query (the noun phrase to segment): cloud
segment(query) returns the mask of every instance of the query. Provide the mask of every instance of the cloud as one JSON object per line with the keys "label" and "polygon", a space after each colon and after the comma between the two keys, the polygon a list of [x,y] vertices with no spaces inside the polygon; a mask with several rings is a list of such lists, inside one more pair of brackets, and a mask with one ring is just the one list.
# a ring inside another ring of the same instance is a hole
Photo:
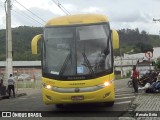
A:
{"label": "cloud", "polygon": [[152,1],[160,2],[160,0],[154,0]]}
{"label": "cloud", "polygon": [[[53,4],[49,5],[51,7],[48,7],[44,5],[44,7],[43,8],[37,7],[31,7],[27,9],[29,10],[23,9],[19,9],[19,7],[15,5],[13,5],[17,7],[13,7],[13,25],[12,23],[13,27],[14,27],[18,25],[22,25],[35,26],[42,26],[46,23],[43,21],[47,21],[52,18],[55,17],[63,15],[65,15],[65,13],[59,8]],[[76,7],[74,5],[70,4],[65,4],[65,8],[69,11],[75,11]],[[28,11],[32,11],[32,13],[30,12]],[[40,18],[42,19],[39,19]]]}
{"label": "cloud", "polygon": [[[158,27],[160,27],[157,25],[159,24],[153,24],[152,18],[159,19],[159,15],[160,13],[159,8],[160,4],[160,0],[122,0],[91,0],[93,1],[87,0],[89,1],[83,0],[58,0],[71,14],[92,13],[96,13],[103,14],[109,17],[110,22],[113,27],[117,29],[130,28],[138,27],[140,29],[144,29],[147,31],[151,32],[155,31],[159,31]],[[32,12],[39,16],[46,21],[51,18],[58,16],[61,16],[66,14],[51,0],[16,0],[19,2]],[[15,1],[13,0],[12,3],[14,5],[12,9],[16,11],[16,12],[12,11],[12,26],[15,27],[20,25],[37,26],[44,26],[26,16],[26,14],[27,14],[38,21],[42,22],[43,25],[45,23],[44,22],[40,20],[29,12]],[[0,15],[0,22],[1,28],[5,28],[5,15],[4,10],[3,10]],[[154,26],[158,26],[157,27],[153,28],[151,27]],[[5,8],[3,8],[1,6],[0,10]],[[4,3],[5,0],[3,0]]]}
{"label": "cloud", "polygon": [[4,4],[0,2],[0,12],[1,10],[0,15],[0,29],[4,29],[6,25],[6,21],[5,23],[6,19],[6,16],[4,8],[2,4]]}
{"label": "cloud", "polygon": [[0,18],[0,29],[4,29],[6,27],[6,23],[5,20],[6,22],[6,17],[4,16],[1,17],[0,15],[1,20]]}
{"label": "cloud", "polygon": [[70,3],[66,4],[63,4],[63,6],[66,10],[70,12],[71,14],[76,12],[80,10],[77,8],[78,7],[73,4],[68,4]]}
{"label": "cloud", "polygon": [[93,7],[95,6],[91,7],[93,6],[86,8],[81,11],[84,13],[102,13],[103,11],[103,9],[98,8],[100,7]]}
{"label": "cloud", "polygon": [[126,23],[139,22],[146,23],[150,21],[151,20],[151,16],[148,14],[144,12],[138,11],[132,11],[134,12],[124,13],[120,12],[122,13],[110,13],[110,16],[112,17],[110,17],[112,21],[117,22],[128,22]]}
{"label": "cloud", "polygon": [[[46,21],[52,17],[53,17],[57,16],[50,11],[38,8],[31,8],[30,11],[34,11],[33,14],[32,14],[26,10],[20,10],[16,9],[15,11],[13,8],[12,14],[13,12],[12,17],[12,23],[13,27],[18,25],[22,25],[35,26],[42,26],[46,23],[45,22]],[[38,17],[37,17],[34,15],[35,13]],[[41,19],[38,18],[39,16]],[[44,20],[45,21],[43,21],[41,20]]]}

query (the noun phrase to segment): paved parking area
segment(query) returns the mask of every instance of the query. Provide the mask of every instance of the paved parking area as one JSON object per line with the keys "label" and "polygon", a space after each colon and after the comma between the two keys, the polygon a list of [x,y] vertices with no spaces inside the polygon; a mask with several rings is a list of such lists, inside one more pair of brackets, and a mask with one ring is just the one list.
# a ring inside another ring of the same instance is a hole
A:
{"label": "paved parking area", "polygon": [[122,117],[119,118],[119,120],[160,120],[160,93],[158,94],[154,94],[142,93],[144,94],[140,94],[136,95],[136,97],[132,103],[130,108],[126,114]]}
{"label": "paved parking area", "polygon": [[32,88],[18,88],[20,89],[16,90],[16,94],[19,95],[26,93],[24,94],[29,95],[30,95],[38,93],[42,92],[41,91],[41,89],[34,88],[36,89]]}
{"label": "paved parking area", "polygon": [[136,111],[134,115],[135,115],[134,117],[138,120],[160,120],[160,94],[150,94],[144,93],[146,94],[138,95],[136,98],[133,103],[133,104],[137,106],[135,110]]}
{"label": "paved parking area", "polygon": [[[140,91],[140,93],[136,95],[135,94],[135,98],[132,103],[131,103],[127,113],[125,114],[121,117],[119,117],[119,120],[160,120],[160,93],[158,94],[151,94],[145,93],[142,91]],[[28,88],[24,88],[22,89],[18,89],[17,91],[17,95],[25,95],[22,93],[26,93],[27,96],[33,95],[34,94],[41,93],[41,89],[34,89]],[[119,92],[122,88],[121,89],[117,89]],[[130,92],[132,91],[127,91]],[[122,95],[121,93],[120,95]]]}

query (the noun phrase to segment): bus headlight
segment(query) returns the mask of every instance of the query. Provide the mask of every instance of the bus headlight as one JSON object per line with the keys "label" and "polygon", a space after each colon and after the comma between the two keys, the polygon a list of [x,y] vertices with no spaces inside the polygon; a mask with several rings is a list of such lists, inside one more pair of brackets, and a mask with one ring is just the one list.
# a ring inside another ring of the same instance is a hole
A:
{"label": "bus headlight", "polygon": [[51,85],[47,85],[44,83],[43,82],[43,87],[50,90],[52,89],[52,86]]}
{"label": "bus headlight", "polygon": [[104,82],[104,86],[106,86],[106,87],[110,85],[112,83],[108,82]]}
{"label": "bus headlight", "polygon": [[52,86],[50,85],[46,85],[46,88],[51,90]]}
{"label": "bus headlight", "polygon": [[102,84],[98,85],[99,86],[105,88],[103,87],[107,87],[111,85],[113,81],[112,79],[111,81],[107,81]]}

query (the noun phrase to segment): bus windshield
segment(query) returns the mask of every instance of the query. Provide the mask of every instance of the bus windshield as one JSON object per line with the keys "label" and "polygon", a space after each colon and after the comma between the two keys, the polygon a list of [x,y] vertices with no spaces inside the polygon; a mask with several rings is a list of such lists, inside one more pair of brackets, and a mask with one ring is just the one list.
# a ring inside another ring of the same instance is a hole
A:
{"label": "bus windshield", "polygon": [[105,72],[110,69],[112,69],[112,55],[111,44],[110,33],[109,24],[104,23],[106,24],[90,25],[92,24],[86,25],[73,26],[49,27],[44,29],[44,30],[43,55],[43,72],[48,74],[62,76],[81,76],[92,75],[96,75],[99,73]]}

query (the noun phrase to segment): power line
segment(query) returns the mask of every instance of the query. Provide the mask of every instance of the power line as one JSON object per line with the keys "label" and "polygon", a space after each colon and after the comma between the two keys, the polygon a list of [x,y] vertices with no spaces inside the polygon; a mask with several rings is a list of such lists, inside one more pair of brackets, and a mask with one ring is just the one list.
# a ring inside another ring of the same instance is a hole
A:
{"label": "power line", "polygon": [[63,4],[58,3],[58,5],[61,9],[62,6],[62,10],[63,9],[70,15],[69,11],[68,10],[64,8],[65,7],[61,5]]}
{"label": "power line", "polygon": [[13,11],[19,15],[24,17],[28,19],[29,19],[29,18],[40,24],[40,25],[44,25],[34,19],[29,17],[30,18],[27,17],[26,16],[21,14],[21,15],[16,11],[12,9],[12,11]]}
{"label": "power line", "polygon": [[19,15],[24,17],[28,19],[29,19],[29,18],[38,23],[41,25],[43,25],[43,24],[29,16],[29,15],[25,13],[25,15],[23,14],[20,15],[16,10],[12,9],[13,11]]}
{"label": "power line", "polygon": [[16,2],[28,11],[35,16],[41,20],[41,21],[46,22],[46,21],[41,18],[34,13],[28,9],[23,5],[16,0],[15,0]]}
{"label": "power line", "polygon": [[[23,16],[27,18],[27,17],[35,21],[36,22],[40,24],[43,25],[43,24],[38,21],[37,20],[30,16],[27,13],[23,12],[24,14],[21,14]],[[12,9],[13,11],[16,12],[17,14],[20,14],[16,10]],[[19,9],[15,5],[12,5],[14,8]],[[25,15],[24,15],[25,14]]]}
{"label": "power line", "polygon": [[68,13],[64,10],[61,8],[60,8],[59,3],[57,3],[53,0],[51,1],[54,2],[63,12],[68,15]]}
{"label": "power line", "polygon": [[58,1],[56,2],[53,0],[52,0],[63,12],[67,15],[71,15],[69,11],[63,7],[63,5],[58,2],[60,1],[56,0]]}

